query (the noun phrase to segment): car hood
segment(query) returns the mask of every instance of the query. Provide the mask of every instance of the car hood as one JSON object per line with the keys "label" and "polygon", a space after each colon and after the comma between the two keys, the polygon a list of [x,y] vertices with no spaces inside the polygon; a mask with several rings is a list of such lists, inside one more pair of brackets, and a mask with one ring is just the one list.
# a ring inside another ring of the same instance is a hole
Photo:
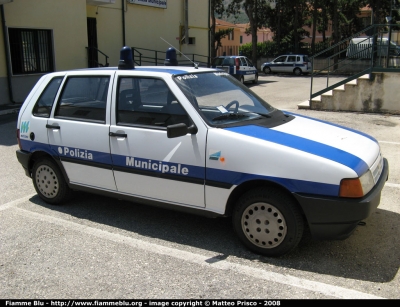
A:
{"label": "car hood", "polygon": [[372,137],[359,131],[344,127],[331,123],[295,114],[290,114],[295,117],[293,120],[278,126],[271,128],[264,127],[259,125],[250,125],[237,127],[225,128],[229,131],[285,146],[300,151],[339,163],[350,168],[360,176],[366,172],[373,164],[376,160],[380,153],[380,148],[378,142]]}

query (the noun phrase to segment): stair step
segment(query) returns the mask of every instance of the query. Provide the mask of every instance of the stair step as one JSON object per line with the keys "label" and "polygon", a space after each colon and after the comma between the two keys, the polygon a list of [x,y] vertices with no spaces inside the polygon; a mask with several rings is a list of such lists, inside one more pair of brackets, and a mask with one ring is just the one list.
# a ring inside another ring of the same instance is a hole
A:
{"label": "stair step", "polygon": [[343,85],[341,85],[335,88],[334,89],[334,90],[338,90],[343,91],[345,90],[345,86]]}
{"label": "stair step", "polygon": [[358,83],[357,84],[357,79],[353,79],[355,80],[352,80],[346,83],[346,84],[351,85],[357,85]]}
{"label": "stair step", "polygon": [[297,105],[298,107],[298,109],[309,109],[310,107],[310,105],[309,100],[305,100],[307,101],[302,102]]}

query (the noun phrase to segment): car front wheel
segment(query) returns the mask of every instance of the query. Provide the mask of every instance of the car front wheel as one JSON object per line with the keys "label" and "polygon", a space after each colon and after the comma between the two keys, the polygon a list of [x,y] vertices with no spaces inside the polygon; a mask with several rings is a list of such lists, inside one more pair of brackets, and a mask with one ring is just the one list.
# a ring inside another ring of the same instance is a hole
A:
{"label": "car front wheel", "polygon": [[39,196],[46,202],[52,204],[59,204],[67,200],[71,192],[58,166],[53,161],[48,158],[43,158],[35,162],[32,172],[32,178],[35,189]]}
{"label": "car front wheel", "polygon": [[280,189],[268,187],[251,190],[242,195],[237,202],[232,217],[235,231],[244,245],[252,251],[265,256],[281,256],[293,250],[298,244],[302,238],[304,227],[304,221],[300,210],[296,201]]}

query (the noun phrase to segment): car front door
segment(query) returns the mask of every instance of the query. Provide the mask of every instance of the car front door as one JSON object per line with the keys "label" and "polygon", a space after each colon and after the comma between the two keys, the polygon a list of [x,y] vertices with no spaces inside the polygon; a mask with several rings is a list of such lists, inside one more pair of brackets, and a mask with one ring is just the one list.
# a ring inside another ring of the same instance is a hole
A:
{"label": "car front door", "polygon": [[110,110],[109,105],[111,97],[111,84],[114,72],[100,73],[95,71],[82,73],[68,73],[63,82],[61,91],[58,97],[56,106],[47,122],[48,140],[54,155],[59,157],[67,174],[70,183],[105,190],[116,190],[112,167],[111,157],[109,145],[109,126]]}
{"label": "car front door", "polygon": [[272,70],[274,72],[286,72],[285,68],[285,64],[287,56],[281,56],[279,57],[273,61]]}
{"label": "car front door", "polygon": [[112,157],[114,165],[114,174],[118,191],[123,194],[155,201],[161,201],[184,206],[205,207],[204,194],[205,164],[205,150],[206,132],[205,127],[196,133],[168,139],[166,127],[175,124],[184,123],[188,126],[193,125],[190,117],[169,88],[163,79],[140,77],[132,77],[120,72],[117,85],[114,105],[112,109],[112,124],[110,130],[110,144]]}

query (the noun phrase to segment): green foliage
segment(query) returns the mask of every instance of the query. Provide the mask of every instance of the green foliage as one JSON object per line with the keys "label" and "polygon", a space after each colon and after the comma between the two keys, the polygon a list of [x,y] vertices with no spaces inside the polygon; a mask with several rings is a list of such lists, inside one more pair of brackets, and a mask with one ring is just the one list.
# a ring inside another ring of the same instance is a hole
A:
{"label": "green foliage", "polygon": [[[296,53],[294,44],[290,42],[281,42],[278,46],[278,43],[274,41],[268,41],[266,42],[261,42],[257,43],[257,57],[259,58],[272,57],[276,57],[282,54],[295,53],[309,54],[308,47],[304,44],[300,44],[299,50]],[[252,43],[247,43],[240,46],[239,50],[240,54],[251,58],[252,54]]]}

